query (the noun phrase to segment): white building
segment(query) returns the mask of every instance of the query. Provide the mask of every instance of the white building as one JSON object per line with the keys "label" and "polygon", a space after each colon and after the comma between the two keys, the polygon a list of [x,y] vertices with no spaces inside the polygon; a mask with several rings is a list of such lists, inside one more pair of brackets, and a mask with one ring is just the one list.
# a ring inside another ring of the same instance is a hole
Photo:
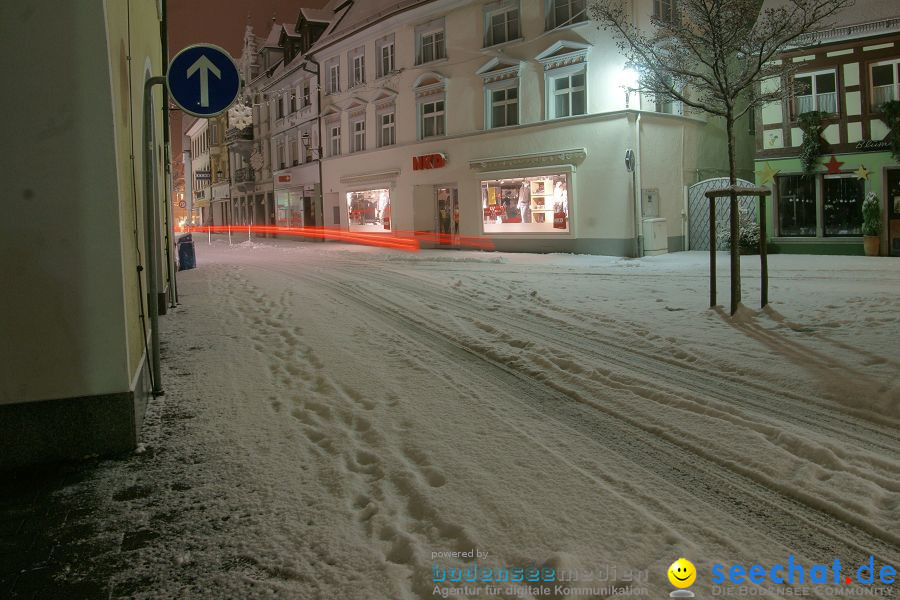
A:
{"label": "white building", "polygon": [[212,196],[211,187],[209,121],[204,118],[197,118],[188,128],[186,134],[187,147],[190,148],[191,155],[190,181],[192,193],[195,223],[202,225],[209,225],[213,224],[210,206]]}
{"label": "white building", "polygon": [[[322,89],[324,225],[389,234],[410,230],[450,234],[441,241],[454,245],[463,236],[487,236],[502,250],[582,252],[632,256],[645,219],[656,218],[654,251],[683,249],[685,188],[701,176],[727,173],[725,137],[721,125],[697,116],[682,116],[673,105],[657,106],[625,92],[626,70],[614,43],[588,19],[585,0],[497,0],[490,2],[447,0],[334,2],[325,7],[333,11],[332,24],[306,55],[318,64]],[[634,0],[633,12],[641,23],[649,23],[653,0]],[[628,149],[637,154],[634,174],[627,171],[624,162]],[[751,159],[752,141],[745,155]]]}

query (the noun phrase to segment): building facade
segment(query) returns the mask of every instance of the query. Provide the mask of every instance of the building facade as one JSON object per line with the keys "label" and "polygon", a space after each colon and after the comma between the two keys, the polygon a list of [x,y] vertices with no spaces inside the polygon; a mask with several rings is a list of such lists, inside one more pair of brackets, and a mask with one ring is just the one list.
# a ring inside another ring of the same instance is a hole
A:
{"label": "building facade", "polygon": [[[900,9],[891,0],[859,0],[853,8],[839,15],[832,28],[809,35],[779,59],[796,63],[795,86],[787,81],[771,80],[763,83],[766,91],[796,89],[795,94],[761,108],[756,161],[757,183],[770,186],[773,192],[767,225],[774,251],[831,254],[863,254],[862,203],[867,192],[874,192],[882,202],[881,254],[900,256],[900,163],[890,152],[890,130],[883,112],[885,102],[900,100]],[[823,153],[810,173],[804,172],[801,157],[805,123],[803,115],[815,110],[822,125]]]}
{"label": "building facade", "polygon": [[190,148],[190,180],[193,203],[193,213],[198,217],[194,223],[198,225],[212,225],[211,195],[210,148],[210,133],[209,120],[204,118],[196,118],[187,130],[185,138],[186,147]]}
{"label": "building facade", "polygon": [[[701,175],[727,174],[726,143],[722,126],[698,116],[683,115],[676,105],[657,105],[624,90],[628,74],[613,41],[590,21],[583,2],[574,0],[466,2],[456,0],[404,2],[330,2],[331,24],[306,55],[316,66],[323,95],[321,108],[323,205],[324,226],[373,233],[423,232],[442,245],[454,246],[464,236],[486,236],[501,250],[562,251],[625,255],[683,249],[685,234],[685,189]],[[655,5],[651,0],[635,0],[635,13],[640,24],[648,24]],[[629,150],[636,156],[633,172],[626,170],[625,157]],[[742,156],[748,172],[752,161],[752,143]],[[643,242],[645,228],[655,240],[652,246]]]}

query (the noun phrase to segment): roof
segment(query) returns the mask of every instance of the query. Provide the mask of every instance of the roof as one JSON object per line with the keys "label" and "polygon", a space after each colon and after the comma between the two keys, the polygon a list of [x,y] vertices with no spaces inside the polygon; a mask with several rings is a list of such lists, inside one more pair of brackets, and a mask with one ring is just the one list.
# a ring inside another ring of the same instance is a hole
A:
{"label": "roof", "polygon": [[339,39],[360,30],[373,23],[393,15],[435,0],[330,0],[322,10],[333,14],[330,26],[309,51],[313,53]]}
{"label": "roof", "polygon": [[300,9],[300,16],[311,22],[320,22],[329,23],[334,15],[333,10],[306,8],[304,7]]}
{"label": "roof", "polygon": [[[882,33],[881,29],[888,29],[897,30],[900,23],[900,11],[897,0],[856,0],[854,4],[844,9],[825,21],[825,26],[819,30],[824,31],[842,28],[852,28],[859,25],[875,24],[886,21],[894,21],[893,25],[883,23],[883,27],[868,28],[870,34]],[[764,0],[761,10],[761,14],[770,9],[787,7],[792,4],[791,0]]]}
{"label": "roof", "polygon": [[294,23],[277,23],[273,22],[268,35],[265,41],[262,45],[263,48],[279,48],[280,37],[283,30],[294,31]]}

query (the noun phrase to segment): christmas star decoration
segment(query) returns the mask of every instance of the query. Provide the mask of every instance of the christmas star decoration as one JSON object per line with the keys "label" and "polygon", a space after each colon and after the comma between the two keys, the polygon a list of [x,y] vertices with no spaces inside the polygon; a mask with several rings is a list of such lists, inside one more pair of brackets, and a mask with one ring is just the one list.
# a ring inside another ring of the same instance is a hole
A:
{"label": "christmas star decoration", "polygon": [[829,174],[839,174],[841,166],[845,163],[838,161],[833,154],[830,159],[825,165]]}
{"label": "christmas star decoration", "polygon": [[867,180],[871,172],[866,169],[864,165],[861,165],[854,173],[858,179]]}
{"label": "christmas star decoration", "polygon": [[766,162],[761,170],[757,172],[760,179],[760,183],[764,185],[769,183],[773,181],[776,174],[780,172],[780,169],[773,169],[769,162]]}

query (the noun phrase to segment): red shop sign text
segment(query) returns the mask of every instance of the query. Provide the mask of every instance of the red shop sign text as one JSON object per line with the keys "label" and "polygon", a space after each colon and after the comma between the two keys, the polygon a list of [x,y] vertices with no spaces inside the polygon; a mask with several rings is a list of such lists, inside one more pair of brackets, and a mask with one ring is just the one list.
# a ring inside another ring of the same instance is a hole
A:
{"label": "red shop sign text", "polygon": [[431,154],[413,157],[413,170],[415,171],[419,170],[441,168],[446,165],[446,156],[442,153]]}

